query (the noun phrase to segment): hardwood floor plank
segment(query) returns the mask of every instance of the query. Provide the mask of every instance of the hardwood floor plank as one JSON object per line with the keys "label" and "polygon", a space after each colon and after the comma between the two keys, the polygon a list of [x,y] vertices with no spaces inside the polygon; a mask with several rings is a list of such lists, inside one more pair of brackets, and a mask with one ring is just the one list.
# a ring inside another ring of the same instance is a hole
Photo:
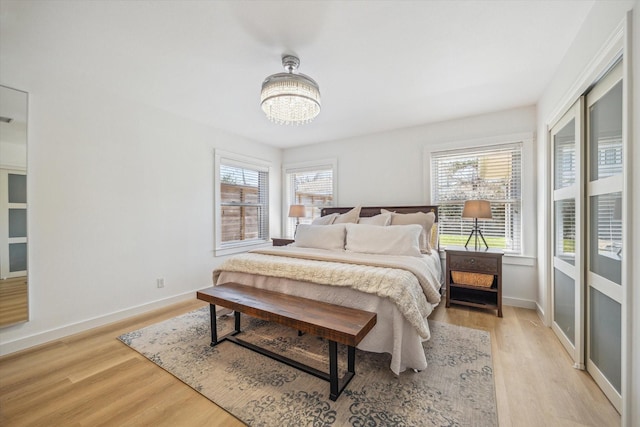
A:
{"label": "hardwood floor plank", "polygon": [[4,326],[27,321],[29,312],[28,307],[28,289],[27,276],[12,278],[0,279],[0,326]]}
{"label": "hardwood floor plank", "polygon": [[[149,425],[160,426],[242,426],[238,420],[174,377],[115,339],[121,334],[150,325],[206,305],[193,297],[193,301],[184,302],[0,358],[0,426],[39,426],[43,425],[94,426]],[[498,414],[500,426],[614,426],[620,424],[620,416],[586,372],[573,369],[571,360],[550,329],[544,326],[534,311],[504,306],[504,318],[498,318],[494,313],[473,308],[452,306],[447,310],[442,303],[432,314],[431,319],[458,325],[486,330],[491,333]]]}

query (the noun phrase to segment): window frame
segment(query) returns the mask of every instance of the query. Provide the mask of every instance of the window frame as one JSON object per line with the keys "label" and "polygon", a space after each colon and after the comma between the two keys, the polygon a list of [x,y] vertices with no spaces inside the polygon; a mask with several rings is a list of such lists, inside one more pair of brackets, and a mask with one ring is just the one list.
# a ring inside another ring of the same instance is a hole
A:
{"label": "window frame", "polygon": [[[270,208],[269,191],[269,187],[273,170],[272,163],[267,161],[247,156],[216,149],[214,153],[214,238],[215,245],[214,256],[221,256],[244,252],[258,247],[262,247],[270,243],[270,233],[269,214]],[[220,174],[221,165],[226,165],[239,167],[267,173],[267,187],[266,191],[267,199],[264,209],[266,217],[264,221],[266,228],[263,238],[254,239],[229,243],[222,243],[222,220],[221,216],[222,208],[221,192],[220,190],[222,182]]]}
{"label": "window frame", "polygon": [[332,206],[338,206],[338,170],[336,158],[325,159],[308,161],[291,163],[284,164],[282,168],[282,213],[282,235],[288,234],[287,229],[288,223],[294,219],[288,218],[289,207],[291,203],[290,196],[288,175],[292,173],[313,171],[318,170],[332,170]]}
{"label": "window frame", "polygon": [[[535,225],[535,162],[527,160],[535,158],[534,147],[534,132],[523,132],[518,133],[473,139],[448,141],[437,144],[426,147],[424,151],[424,178],[424,187],[428,193],[430,203],[437,204],[433,193],[431,160],[433,154],[464,149],[485,149],[489,150],[493,147],[503,145],[518,143],[522,143],[521,193],[520,213],[521,217],[520,244],[520,253],[512,252],[505,252],[505,263],[526,266],[535,266],[535,259],[537,236]],[[443,244],[441,251],[446,248]]]}

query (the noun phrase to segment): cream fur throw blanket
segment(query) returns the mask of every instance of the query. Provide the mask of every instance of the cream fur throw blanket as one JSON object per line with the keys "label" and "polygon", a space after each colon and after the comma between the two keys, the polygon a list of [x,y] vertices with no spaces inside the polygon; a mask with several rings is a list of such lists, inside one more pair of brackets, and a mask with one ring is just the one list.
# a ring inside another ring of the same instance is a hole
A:
{"label": "cream fur throw blanket", "polygon": [[427,317],[440,300],[440,282],[437,271],[430,265],[433,261],[426,257],[397,256],[365,254],[342,251],[329,251],[318,249],[287,247],[277,247],[256,250],[226,259],[213,273],[213,283],[217,284],[218,277],[221,271],[249,273],[259,275],[284,278],[334,286],[347,286],[362,292],[373,294],[392,300],[410,324],[414,326],[421,337],[426,338],[430,336],[427,321]]}

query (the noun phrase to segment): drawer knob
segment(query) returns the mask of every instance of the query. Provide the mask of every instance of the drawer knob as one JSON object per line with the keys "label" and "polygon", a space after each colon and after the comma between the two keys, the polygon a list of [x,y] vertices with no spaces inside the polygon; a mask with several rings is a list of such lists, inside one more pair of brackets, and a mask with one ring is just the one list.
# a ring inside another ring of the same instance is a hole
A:
{"label": "drawer knob", "polygon": [[469,262],[472,264],[475,263],[475,259],[474,258],[470,258]]}

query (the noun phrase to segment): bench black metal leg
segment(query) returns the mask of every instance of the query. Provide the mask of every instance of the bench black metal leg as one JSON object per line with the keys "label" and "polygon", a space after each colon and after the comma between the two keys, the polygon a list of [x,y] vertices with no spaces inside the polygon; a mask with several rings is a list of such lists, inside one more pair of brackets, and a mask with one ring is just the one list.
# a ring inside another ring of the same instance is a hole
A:
{"label": "bench black metal leg", "polygon": [[348,345],[347,364],[347,371],[342,378],[338,378],[338,359],[337,342],[329,340],[329,375],[316,369],[247,342],[234,337],[241,332],[241,313],[234,310],[235,330],[223,336],[218,339],[217,330],[216,308],[214,304],[210,304],[211,338],[211,347],[215,346],[223,341],[228,340],[259,353],[267,356],[322,379],[329,381],[330,385],[330,399],[335,402],[339,396],[355,374],[355,347]]}
{"label": "bench black metal leg", "polygon": [[355,346],[347,346],[348,351],[347,354],[347,371],[342,378],[338,378],[337,342],[329,340],[329,371],[330,393],[330,400],[335,401],[339,396],[355,374]]}
{"label": "bench black metal leg", "polygon": [[232,336],[241,333],[241,313],[238,311],[234,311],[234,331],[218,339],[217,330],[217,321],[215,305],[210,303],[211,332],[211,347],[215,346],[226,339],[228,336]]}
{"label": "bench black metal leg", "polygon": [[218,344],[217,333],[216,311],[215,306],[214,304],[210,304],[210,311],[211,333],[211,344],[210,344],[212,347]]}
{"label": "bench black metal leg", "polygon": [[234,311],[235,323],[235,331],[234,335],[240,333],[241,331],[240,322],[241,324],[241,312],[237,311]]}
{"label": "bench black metal leg", "polygon": [[340,393],[339,389],[338,378],[337,346],[337,342],[330,340],[329,343],[329,360],[330,364],[329,369],[330,395],[330,400],[335,401]]}
{"label": "bench black metal leg", "polygon": [[355,374],[355,347],[353,346],[348,346],[348,372],[354,374]]}

